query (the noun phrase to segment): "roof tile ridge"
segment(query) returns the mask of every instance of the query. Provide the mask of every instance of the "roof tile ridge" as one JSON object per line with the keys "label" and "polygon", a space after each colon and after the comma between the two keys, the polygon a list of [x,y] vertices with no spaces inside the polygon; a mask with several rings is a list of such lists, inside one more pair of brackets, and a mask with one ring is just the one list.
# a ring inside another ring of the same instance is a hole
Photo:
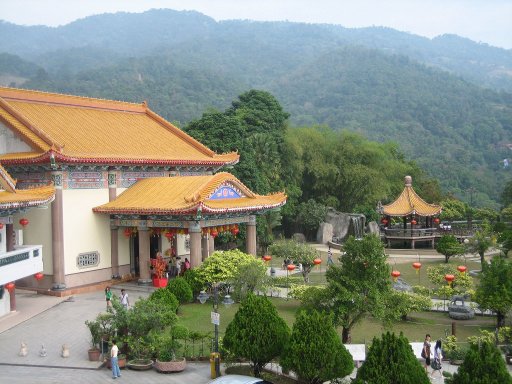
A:
{"label": "roof tile ridge", "polygon": [[207,147],[168,121],[146,106],[146,114],[160,124],[170,131],[186,141],[203,153],[209,156],[213,157],[217,154],[212,150]]}
{"label": "roof tile ridge", "polygon": [[38,128],[27,118],[20,113],[16,108],[12,106],[2,97],[0,97],[0,107],[7,111],[10,114],[24,125],[32,132],[41,139],[47,144],[51,147],[56,147],[61,152],[64,146],[53,139],[47,134],[43,131]]}
{"label": "roof tile ridge", "polygon": [[12,177],[2,165],[0,163],[0,176],[7,184],[10,189],[8,192],[16,193],[16,188],[17,180],[12,178]]}
{"label": "roof tile ridge", "polygon": [[[14,96],[1,96],[10,99],[18,99],[36,102],[44,102],[54,104],[67,104],[57,100],[60,98],[67,98],[69,101],[74,100],[85,102],[85,101],[92,102],[99,102],[122,106],[122,105],[139,108],[140,112],[144,112],[144,104],[125,101],[91,97],[87,96],[82,96],[63,93],[51,92],[30,89],[7,87],[0,87],[0,95],[2,90],[17,92],[24,94],[39,96],[41,98],[47,97],[55,99],[53,100],[49,99],[43,100],[33,96],[32,98],[28,97],[22,99]],[[78,103],[74,104],[71,103],[67,105],[84,106],[88,105]],[[117,110],[123,110],[119,108],[114,108]]]}

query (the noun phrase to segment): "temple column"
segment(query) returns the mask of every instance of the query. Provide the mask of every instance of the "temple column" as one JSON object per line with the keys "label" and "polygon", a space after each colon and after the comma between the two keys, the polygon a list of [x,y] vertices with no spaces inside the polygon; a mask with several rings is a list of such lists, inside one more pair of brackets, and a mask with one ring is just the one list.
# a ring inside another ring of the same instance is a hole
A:
{"label": "temple column", "polygon": [[150,260],[150,244],[149,231],[146,226],[143,227],[139,226],[138,229],[139,253],[139,276],[138,285],[147,285],[151,284],[152,280],[151,279],[149,266]]}
{"label": "temple column", "polygon": [[[118,248],[119,250],[118,238],[118,227],[111,227],[111,235],[110,239],[111,247],[111,258],[112,278],[120,278],[119,271],[119,255]],[[109,170],[108,175],[109,202],[114,200],[117,196],[117,183],[116,172],[113,170]]]}
{"label": "temple column", "polygon": [[10,292],[9,290],[10,306],[10,311],[12,312],[16,311],[16,302],[15,295],[16,287],[14,287]]}
{"label": "temple column", "polygon": [[208,256],[210,256],[214,253],[215,249],[214,245],[215,245],[214,237],[210,235],[209,234],[208,243],[209,243],[208,250]]}
{"label": "temple column", "polygon": [[65,263],[64,256],[63,229],[63,179],[62,172],[52,172],[51,176],[55,187],[55,198],[51,206],[52,232],[52,251],[53,273],[52,290],[63,290],[66,288],[65,279],[65,272],[64,267]]}
{"label": "temple column", "polygon": [[6,224],[6,252],[9,252],[14,250],[15,241],[14,240],[14,225],[12,224]]}
{"label": "temple column", "polygon": [[207,259],[209,255],[209,236],[210,235],[206,234],[201,238],[202,260],[203,261]]}
{"label": "temple column", "polygon": [[201,265],[201,227],[199,223],[195,221],[190,221],[189,224],[190,246],[190,260],[191,268],[197,267]]}
{"label": "temple column", "polygon": [[256,247],[256,216],[252,215],[250,217],[249,215],[249,220],[246,225],[247,225],[246,238],[246,250],[248,254],[251,254],[256,256],[257,252]]}

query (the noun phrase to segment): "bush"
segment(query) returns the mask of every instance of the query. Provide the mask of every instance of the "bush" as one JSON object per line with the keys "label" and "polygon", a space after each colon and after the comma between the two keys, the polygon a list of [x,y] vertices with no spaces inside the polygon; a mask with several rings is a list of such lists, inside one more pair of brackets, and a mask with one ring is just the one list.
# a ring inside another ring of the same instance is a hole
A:
{"label": "bush", "polygon": [[444,381],[448,384],[491,384],[495,383],[506,384],[512,384],[512,378],[509,373],[502,357],[496,346],[490,343],[485,342],[478,345],[472,345],[466,355],[464,361],[452,378],[448,378]]}
{"label": "bush", "polygon": [[194,269],[189,269],[184,273],[183,277],[187,282],[192,290],[193,297],[196,297],[200,292],[200,291],[204,289],[204,282],[202,282],[198,275],[197,271]]}
{"label": "bush", "polygon": [[351,355],[341,342],[332,321],[332,316],[314,310],[310,312],[301,311],[298,315],[294,324],[291,337],[284,350],[280,362],[284,370],[293,370],[301,380],[311,383],[321,383],[350,374],[354,367]]}
{"label": "bush", "polygon": [[393,333],[382,334],[382,339],[374,338],[371,346],[364,363],[358,371],[355,383],[361,384],[368,383],[419,384],[426,384],[430,383],[427,374],[416,356],[415,356],[407,338],[401,334],[397,336]]}
{"label": "bush", "polygon": [[176,297],[170,290],[166,289],[157,289],[148,297],[149,301],[157,303],[162,306],[166,307],[170,310],[176,311],[179,306],[179,303]]}
{"label": "bush", "polygon": [[167,286],[167,288],[176,298],[180,304],[189,303],[193,301],[193,293],[191,288],[189,284],[185,278],[181,277],[177,277],[170,280]]}

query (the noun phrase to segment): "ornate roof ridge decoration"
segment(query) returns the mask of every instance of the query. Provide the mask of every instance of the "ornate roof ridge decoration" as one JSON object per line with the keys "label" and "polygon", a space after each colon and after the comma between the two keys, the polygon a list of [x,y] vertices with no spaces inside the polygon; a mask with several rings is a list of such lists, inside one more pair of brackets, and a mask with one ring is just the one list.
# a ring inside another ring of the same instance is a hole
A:
{"label": "ornate roof ridge decoration", "polygon": [[[146,101],[139,104],[118,101],[11,88],[0,87],[0,119],[35,151],[29,154],[25,153],[0,155],[0,160],[5,164],[35,164],[48,161],[48,157],[53,154],[57,160],[68,163],[137,164],[185,165],[208,165],[216,167],[235,164],[240,160],[237,152],[217,154],[148,108]],[[144,148],[139,143],[146,143]]]}
{"label": "ornate roof ridge decoration", "polygon": [[48,185],[29,189],[20,189],[16,190],[16,193],[5,191],[0,192],[0,213],[2,210],[9,211],[43,205],[51,203],[55,197],[55,189],[52,183]]}
{"label": "ornate roof ridge decoration", "polygon": [[433,216],[441,213],[442,209],[440,205],[431,204],[424,201],[414,190],[412,186],[412,176],[405,176],[405,185],[404,189],[398,198],[392,203],[382,206],[382,214],[389,216],[407,216],[412,214],[416,214],[422,216]]}
{"label": "ornate roof ridge decoration", "polygon": [[0,186],[6,191],[12,193],[16,193],[16,180],[11,177],[10,175],[0,163]]}
{"label": "ornate roof ridge decoration", "polygon": [[[163,177],[142,179],[138,181],[112,201],[94,208],[92,212],[114,214],[155,215],[195,214],[199,211],[203,214],[210,214],[244,212],[254,212],[276,208],[285,204],[287,197],[284,192],[280,192],[268,195],[259,195],[252,192],[234,176],[224,171],[215,175]],[[211,199],[211,194],[226,182],[240,189],[244,193],[243,197],[219,199]]]}

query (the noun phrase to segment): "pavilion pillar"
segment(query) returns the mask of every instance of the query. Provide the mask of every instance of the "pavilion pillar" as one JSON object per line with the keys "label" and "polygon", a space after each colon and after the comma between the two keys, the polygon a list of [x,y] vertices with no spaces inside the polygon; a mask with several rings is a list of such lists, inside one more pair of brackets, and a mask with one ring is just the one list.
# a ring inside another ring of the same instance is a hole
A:
{"label": "pavilion pillar", "polygon": [[209,255],[209,236],[210,235],[206,234],[202,236],[201,241],[202,259],[203,262]]}
{"label": "pavilion pillar", "polygon": [[63,177],[62,172],[52,172],[51,176],[55,187],[55,198],[51,206],[52,232],[52,251],[53,273],[52,290],[63,290],[66,288],[65,279],[65,271],[64,267],[65,263],[64,256],[63,227]]}
{"label": "pavilion pillar", "polygon": [[13,288],[13,289],[9,291],[10,305],[10,311],[12,312],[16,311],[16,300],[15,295],[16,287]]}
{"label": "pavilion pillar", "polygon": [[189,224],[190,246],[190,260],[191,268],[197,267],[201,265],[202,258],[201,245],[202,242],[201,237],[201,227],[199,223],[195,221],[190,221]]}
{"label": "pavilion pillar", "polygon": [[208,256],[210,256],[214,253],[215,249],[215,244],[214,237],[210,235],[208,237],[208,244],[209,242],[208,251]]}
{"label": "pavilion pillar", "polygon": [[246,250],[248,254],[251,254],[256,256],[257,252],[256,251],[256,216],[252,215],[250,217],[249,215],[249,220],[246,225],[247,225],[246,238]]}
{"label": "pavilion pillar", "polygon": [[12,224],[6,224],[6,251],[9,252],[14,250],[15,241],[14,238],[14,225]]}
{"label": "pavilion pillar", "polygon": [[[111,251],[111,258],[112,278],[120,278],[119,271],[119,246],[118,227],[111,227],[110,245]],[[114,200],[117,196],[117,173],[113,170],[109,170],[108,175],[109,202]]]}
{"label": "pavilion pillar", "polygon": [[151,284],[151,279],[149,266],[150,260],[150,244],[149,231],[146,226],[143,227],[139,226],[138,229],[139,253],[139,276],[138,285],[147,285]]}

